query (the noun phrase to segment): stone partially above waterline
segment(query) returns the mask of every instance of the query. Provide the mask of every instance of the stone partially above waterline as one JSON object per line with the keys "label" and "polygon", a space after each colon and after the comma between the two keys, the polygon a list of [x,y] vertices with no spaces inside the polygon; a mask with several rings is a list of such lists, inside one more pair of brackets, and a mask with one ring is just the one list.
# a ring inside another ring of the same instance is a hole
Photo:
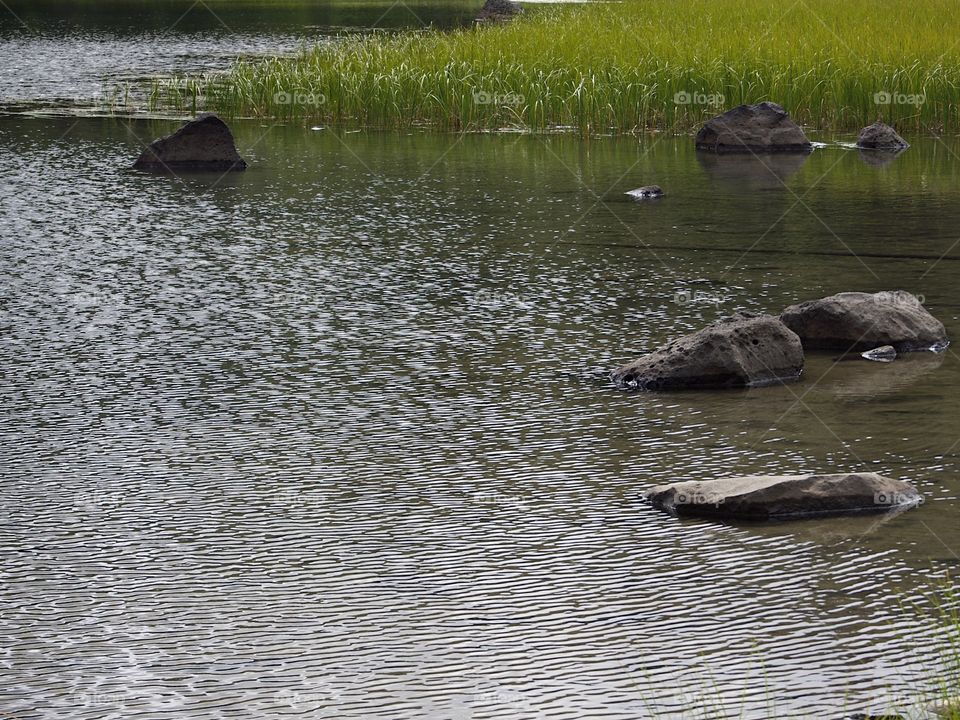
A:
{"label": "stone partially above waterline", "polygon": [[662,188],[658,185],[648,185],[628,191],[625,194],[635,199],[645,199],[658,198],[663,196]]}
{"label": "stone partially above waterline", "polygon": [[701,128],[696,137],[696,149],[721,153],[728,152],[810,152],[812,145],[798,124],[794,122],[782,107],[772,102],[763,102],[752,105],[740,105],[710,120]]}
{"label": "stone partially above waterline", "polygon": [[857,147],[863,149],[871,149],[896,152],[908,148],[909,144],[890,126],[880,120],[862,129],[857,139]]}
{"label": "stone partially above waterline", "polygon": [[786,326],[799,336],[805,350],[834,350],[859,353],[889,344],[898,353],[945,349],[949,343],[944,325],[927,311],[917,297],[908,292],[896,290],[874,293],[846,292],[789,306],[781,313],[780,318]]}
{"label": "stone partially above waterline", "polygon": [[654,507],[676,515],[686,515],[764,520],[884,512],[916,506],[922,502],[922,495],[910,483],[867,472],[862,473],[793,475],[761,475],[734,477],[703,481],[688,481],[654,487],[644,495]]}
{"label": "stone partially above waterline", "polygon": [[622,389],[652,390],[724,388],[757,386],[796,381],[802,372],[804,361],[801,343],[798,337],[774,316],[743,313],[714,322],[697,332],[681,337],[638,359],[615,370],[610,377]]}
{"label": "stone partially above waterline", "polygon": [[135,169],[153,172],[216,172],[243,171],[248,166],[238,153],[233,135],[228,126],[214,113],[204,113],[184,125],[171,135],[156,140],[144,149],[134,165]]}

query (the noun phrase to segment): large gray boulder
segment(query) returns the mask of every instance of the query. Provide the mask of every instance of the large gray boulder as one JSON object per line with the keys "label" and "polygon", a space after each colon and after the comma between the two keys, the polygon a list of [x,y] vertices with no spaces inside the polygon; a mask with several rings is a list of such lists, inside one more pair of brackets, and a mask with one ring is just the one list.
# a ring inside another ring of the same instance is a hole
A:
{"label": "large gray boulder", "polygon": [[879,121],[862,129],[858,137],[857,147],[861,148],[894,151],[902,150],[910,146],[891,126]]}
{"label": "large gray boulder", "polygon": [[654,487],[644,495],[656,507],[676,515],[689,515],[754,519],[794,518],[830,515],[884,512],[912,507],[922,502],[922,495],[909,483],[869,473],[795,475],[775,476],[761,475],[725,478],[705,481],[688,481]]}
{"label": "large gray boulder", "polygon": [[155,141],[145,148],[134,165],[135,169],[157,172],[198,171],[212,171],[221,172],[246,170],[247,164],[238,154],[233,136],[227,125],[213,113],[205,113],[188,122],[173,134]]}
{"label": "large gray boulder", "polygon": [[478,22],[495,22],[507,20],[519,14],[523,11],[519,4],[510,0],[487,0],[476,18]]}
{"label": "large gray boulder", "polygon": [[800,339],[774,316],[742,313],[715,322],[699,331],[682,337],[614,371],[611,376],[615,383],[625,389],[660,390],[694,388],[720,388],[756,386],[795,381],[801,374],[804,361]]}
{"label": "large gray boulder", "polygon": [[718,152],[808,152],[813,147],[802,130],[779,105],[768,101],[752,105],[740,105],[710,120],[701,128],[696,137],[696,149]]}
{"label": "large gray boulder", "polygon": [[877,293],[847,292],[790,306],[784,310],[780,317],[784,324],[800,337],[804,349],[861,352],[885,345],[893,346],[897,353],[944,349],[949,342],[943,324],[926,310],[916,296],[904,291],[885,291]]}

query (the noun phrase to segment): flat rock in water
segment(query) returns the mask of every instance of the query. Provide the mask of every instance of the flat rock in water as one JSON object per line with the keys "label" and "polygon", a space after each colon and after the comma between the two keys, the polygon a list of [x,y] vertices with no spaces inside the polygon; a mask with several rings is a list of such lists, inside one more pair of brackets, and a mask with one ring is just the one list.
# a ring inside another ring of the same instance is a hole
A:
{"label": "flat rock in water", "polygon": [[949,341],[943,324],[926,310],[916,296],[904,291],[884,291],[876,293],[847,292],[790,306],[783,311],[780,318],[802,341],[804,349],[821,350],[840,350],[844,352],[863,352],[888,344],[898,353],[945,349]]}
{"label": "flat rock in water", "polygon": [[152,172],[205,171],[223,172],[246,170],[247,164],[238,154],[233,136],[227,125],[213,113],[205,113],[187,123],[173,134],[155,141],[145,148],[133,168]]}
{"label": "flat rock in water", "polygon": [[758,386],[797,380],[802,372],[804,361],[800,339],[774,316],[743,313],[715,322],[697,332],[682,337],[614,371],[611,377],[616,384],[625,389],[660,390],[695,388],[721,388]]}
{"label": "flat rock in water", "polygon": [[909,483],[884,477],[875,473],[767,476],[761,475],[675,483],[656,487],[646,493],[647,499],[656,507],[672,514],[753,519],[773,519],[884,512],[916,505],[922,502],[921,494]]}
{"label": "flat rock in water", "polygon": [[902,150],[910,146],[891,126],[879,121],[862,129],[858,137],[857,147],[861,148],[893,151]]}
{"label": "flat rock in water", "polygon": [[718,152],[807,152],[812,149],[812,145],[802,130],[779,105],[768,101],[752,105],[740,105],[710,120],[701,128],[696,137],[696,149]]}

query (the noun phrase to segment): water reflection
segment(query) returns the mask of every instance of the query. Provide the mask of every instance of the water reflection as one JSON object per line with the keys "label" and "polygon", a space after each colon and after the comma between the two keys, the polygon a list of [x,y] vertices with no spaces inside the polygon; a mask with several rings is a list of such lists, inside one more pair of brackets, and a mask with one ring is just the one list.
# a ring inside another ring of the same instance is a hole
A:
{"label": "water reflection", "polygon": [[699,151],[696,154],[697,162],[710,178],[719,185],[740,191],[747,191],[779,189],[802,167],[809,157],[810,153],[770,153],[764,154],[742,153],[727,153],[723,154]]}
{"label": "water reflection", "polygon": [[[939,370],[945,360],[944,353],[920,352],[900,354],[892,363],[875,363],[859,359],[842,360],[832,367],[823,380],[837,400],[845,402],[868,402],[907,390],[916,383]],[[935,381],[935,376],[927,379]]]}
{"label": "water reflection", "polygon": [[[893,693],[916,705],[919,669],[936,667],[936,624],[900,603],[927,593],[960,544],[957,510],[960,420],[948,400],[960,387],[960,362],[952,352],[849,367],[814,356],[799,385],[717,393],[620,394],[608,386],[602,370],[738,309],[770,310],[851,287],[872,291],[917,284],[953,336],[959,330],[951,254],[960,217],[953,166],[942,162],[937,142],[918,142],[881,182],[856,159],[812,155],[789,181],[821,219],[864,257],[835,254],[841,242],[808,213],[791,215],[769,234],[793,196],[774,187],[760,196],[730,192],[722,206],[703,200],[743,180],[705,173],[685,138],[640,148],[634,138],[585,144],[574,138],[323,132],[239,122],[233,128],[251,170],[220,182],[128,172],[144,140],[167,134],[180,123],[2,117],[0,142],[11,161],[0,166],[1,247],[0,424],[9,442],[0,472],[0,528],[5,550],[1,643],[9,652],[0,687],[17,716],[90,720],[164,716],[219,720],[239,706],[266,719],[296,713],[335,718],[498,717],[523,709],[551,720],[597,715],[633,720],[651,708],[666,717],[701,712],[707,694],[718,716],[766,717],[771,700],[782,717],[833,717],[838,706],[866,712]],[[875,528],[860,521],[753,527],[677,521],[640,504],[640,491],[660,482],[753,473],[858,469],[916,481],[928,502]],[[635,159],[634,178],[661,182],[670,195],[657,205],[597,203],[597,192],[616,186]],[[905,222],[902,199],[923,173],[926,195],[908,218],[916,256],[888,259],[890,238],[879,231]],[[915,377],[883,386],[884,372],[904,373],[923,365]]]}
{"label": "water reflection", "polygon": [[858,154],[862,162],[867,165],[875,167],[883,167],[889,165],[899,156],[906,152],[907,148],[899,148],[895,150],[869,149],[859,148]]}

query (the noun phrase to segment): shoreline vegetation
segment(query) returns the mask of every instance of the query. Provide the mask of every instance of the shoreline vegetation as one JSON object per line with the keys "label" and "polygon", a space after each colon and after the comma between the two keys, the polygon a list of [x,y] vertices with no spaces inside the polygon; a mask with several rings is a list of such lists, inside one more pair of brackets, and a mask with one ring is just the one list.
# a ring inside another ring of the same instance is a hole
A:
{"label": "shoreline vegetation", "polygon": [[763,0],[625,0],[619,3],[531,6],[516,20],[445,31],[430,28],[416,31],[349,34],[288,57],[239,60],[229,73],[204,77],[180,77],[154,82],[150,99],[151,109],[193,112],[206,108],[234,118],[247,117],[293,122],[388,129],[424,127],[447,131],[517,130],[628,134],[647,131],[688,132],[729,107],[768,99],[782,105],[800,124],[815,130],[854,131],[880,118],[902,132],[930,134],[954,132],[960,123],[960,47],[946,29],[960,25],[960,4],[946,0],[919,0],[923,8],[890,0],[853,0],[838,5],[831,0],[809,0],[786,7]]}

